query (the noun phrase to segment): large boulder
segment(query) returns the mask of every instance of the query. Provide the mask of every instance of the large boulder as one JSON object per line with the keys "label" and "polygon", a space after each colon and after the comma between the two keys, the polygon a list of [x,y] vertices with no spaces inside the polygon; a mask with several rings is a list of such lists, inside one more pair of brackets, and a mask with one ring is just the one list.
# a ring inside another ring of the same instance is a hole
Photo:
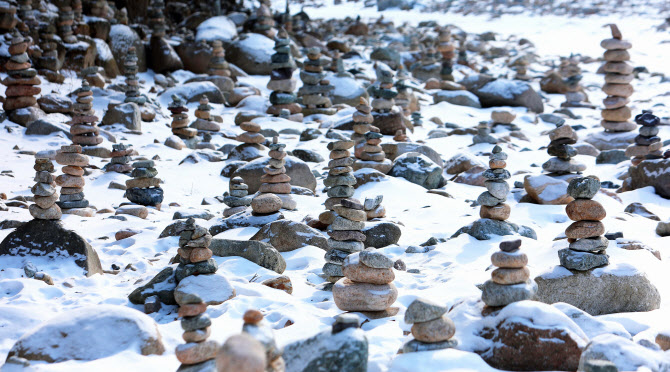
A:
{"label": "large boulder", "polygon": [[333,104],[346,104],[352,106],[358,105],[360,98],[369,99],[369,95],[366,89],[362,86],[358,80],[348,77],[340,77],[332,75],[328,77],[328,79],[334,88],[331,92],[331,100]]}
{"label": "large boulder", "polygon": [[269,75],[272,70],[271,65],[271,57],[274,52],[274,42],[265,36],[255,33],[241,34],[240,38],[233,43],[226,51],[226,56],[228,60],[241,68],[247,73],[251,75]]}
{"label": "large boulder", "polygon": [[592,133],[591,133],[584,138],[584,142],[588,143],[595,147],[597,150],[601,151],[615,149],[624,149],[634,143],[634,138],[639,134],[636,132],[611,132],[597,131]]}
{"label": "large boulder", "polygon": [[627,191],[649,186],[653,186],[656,194],[664,198],[670,198],[670,159],[659,159],[657,160],[646,160],[635,166],[631,166],[628,171],[629,173],[629,178],[625,180],[623,190]]}
{"label": "large boulder", "polygon": [[[285,161],[286,174],[291,178],[290,184],[294,186],[300,186],[315,191],[316,187],[316,179],[314,175],[307,164],[299,159],[292,156],[286,156]],[[263,157],[254,160],[248,163],[244,166],[240,168],[234,173],[234,177],[238,176],[242,177],[249,188],[248,190],[250,194],[257,192],[261,184],[260,178],[264,173],[263,168],[269,163],[270,157]]]}
{"label": "large boulder", "polygon": [[124,125],[128,130],[141,131],[141,111],[139,106],[136,103],[130,102],[116,105],[111,105],[105,113],[101,122],[100,125],[108,125],[119,124]]}
{"label": "large boulder", "polygon": [[243,241],[213,238],[211,242],[210,247],[214,255],[223,257],[238,256],[255,263],[260,266],[278,273],[282,274],[286,268],[286,263],[284,259],[278,251],[274,247],[267,243],[259,241]]}
{"label": "large boulder", "polygon": [[115,60],[119,63],[123,63],[130,47],[134,47],[138,58],[137,64],[140,71],[146,71],[146,58],[144,45],[137,33],[133,29],[126,25],[120,24],[116,24],[111,27],[109,38],[109,45]]}
{"label": "large boulder", "polygon": [[231,78],[222,76],[212,75],[200,75],[202,76],[197,76],[190,79],[185,82],[186,84],[196,82],[208,81],[212,83],[217,86],[220,91],[225,94],[230,94],[235,87],[235,82]]}
{"label": "large boulder", "polygon": [[184,98],[189,103],[199,102],[201,98],[206,97],[210,103],[221,104],[225,103],[225,99],[222,93],[216,85],[209,81],[202,81],[198,82],[193,82],[187,83],[165,90],[159,94],[160,99],[167,105],[172,99],[171,97],[176,94]]}
{"label": "large boulder", "polygon": [[197,42],[194,40],[188,40],[183,42],[176,47],[176,51],[182,61],[185,70],[187,70],[197,74],[203,74],[208,72],[208,67],[212,54],[212,49],[205,41]]}
{"label": "large boulder", "polygon": [[496,236],[519,235],[537,240],[537,235],[532,228],[522,225],[520,226],[510,222],[483,218],[484,219],[479,219],[468,225],[461,228],[451,236],[454,238],[462,234],[467,234],[479,240],[487,240],[492,239]]}
{"label": "large boulder", "polygon": [[[538,285],[536,300],[550,304],[561,302],[570,304],[592,315],[598,315],[625,312],[639,312],[655,310],[659,308],[661,299],[658,289],[650,282],[646,275],[631,265],[627,264],[617,264],[594,269],[587,271],[579,271],[569,270],[561,266],[555,266],[552,270],[542,274],[535,278]],[[579,290],[566,290],[566,288],[573,288]]]}
{"label": "large boulder", "polygon": [[154,296],[158,296],[161,302],[165,304],[172,305],[176,304],[174,297],[174,290],[177,284],[174,275],[174,269],[171,267],[166,267],[147,283],[133,290],[128,297],[133,304],[142,305],[148,297]]}
{"label": "large boulder", "polygon": [[212,224],[210,228],[210,232],[213,236],[231,229],[243,227],[253,227],[260,228],[265,225],[284,218],[283,214],[279,212],[267,215],[254,215],[250,207],[245,210],[234,214],[226,218],[219,219]]}
{"label": "large boulder", "polygon": [[190,275],[180,280],[174,291],[174,297],[176,302],[180,305],[187,303],[191,303],[187,300],[194,295],[198,296],[202,301],[209,305],[218,305],[236,296],[236,291],[232,284],[221,274],[214,273],[212,274]]}
{"label": "large boulder", "polygon": [[262,227],[255,235],[249,239],[268,243],[280,252],[289,252],[302,247],[310,245],[318,247],[322,249],[327,249],[327,240],[322,233],[315,229],[299,222],[287,220],[278,220]]}
{"label": "large boulder", "polygon": [[408,181],[421,186],[427,189],[432,189],[440,187],[444,180],[442,176],[442,168],[436,164],[426,156],[418,153],[411,152],[400,155],[395,160],[391,169],[388,174],[391,176],[404,178]]}
{"label": "large boulder", "polygon": [[559,205],[567,204],[575,199],[567,194],[568,183],[563,180],[545,175],[529,175],[524,178],[524,188],[526,191],[529,198],[534,202],[538,204]]}
{"label": "large boulder", "polygon": [[435,104],[442,102],[447,102],[454,105],[465,106],[477,108],[481,108],[481,104],[478,97],[474,94],[470,92],[461,90],[449,91],[445,90],[441,90],[433,94],[433,99]]}
{"label": "large boulder", "polygon": [[54,113],[70,114],[73,113],[73,102],[68,98],[63,96],[52,94],[47,94],[41,96],[37,101],[41,109],[47,114]]}
{"label": "large boulder", "polygon": [[363,330],[356,328],[348,328],[334,335],[330,330],[324,331],[306,339],[289,344],[284,347],[283,357],[286,364],[286,372],[336,371],[359,372],[367,372],[368,356],[368,341]]}
{"label": "large boulder", "polygon": [[52,133],[61,132],[67,137],[71,139],[70,126],[64,123],[70,119],[62,114],[51,114],[31,122],[26,127],[25,135],[48,135]]}
{"label": "large boulder", "polygon": [[462,80],[460,84],[466,87],[466,89],[474,94],[478,97],[482,107],[511,106],[525,107],[534,112],[541,113],[545,110],[541,96],[527,83],[515,80],[501,79],[497,79],[487,75],[471,75]]}
{"label": "large boulder", "polygon": [[207,19],[197,27],[196,40],[200,41],[204,40],[210,42],[216,40],[220,40],[226,43],[231,42],[237,35],[237,29],[235,23],[226,16],[216,16]]}
{"label": "large boulder", "polygon": [[119,67],[109,46],[106,41],[98,38],[94,38],[95,45],[97,50],[96,57],[96,65],[103,67],[104,70],[107,77],[114,78],[121,73]]}
{"label": "large boulder", "polygon": [[57,363],[71,360],[90,361],[108,357],[123,352],[131,351],[143,355],[161,355],[165,350],[157,325],[153,319],[141,312],[125,306],[98,304],[93,306],[89,306],[72,309],[46,321],[36,328],[27,332],[13,345],[8,354],[8,358],[14,356],[33,361],[44,361],[50,363]]}
{"label": "large boulder", "polygon": [[670,355],[661,351],[647,347],[623,337],[611,334],[603,334],[592,339],[582,353],[579,363],[579,370],[583,371],[587,362],[595,360],[603,360],[611,362],[616,365],[618,371],[639,371],[641,367],[646,367],[646,371],[660,372],[665,371],[670,371]]}
{"label": "large boulder", "polygon": [[455,155],[447,161],[444,167],[447,174],[459,174],[469,170],[476,166],[482,167],[486,167],[486,164],[481,160],[475,156],[468,152],[463,152]]}
{"label": "large boulder", "polygon": [[179,56],[169,42],[169,41],[163,38],[151,37],[149,45],[149,63],[148,67],[152,69],[157,73],[161,73],[175,71],[184,68],[183,64]]}
{"label": "large boulder", "polygon": [[63,227],[60,221],[54,220],[45,220],[33,219],[10,233],[0,244],[0,255],[52,257],[57,260],[71,260],[78,266],[82,268],[87,276],[103,273],[100,261],[96,252],[85,239],[72,230],[68,230]]}
{"label": "large boulder", "polygon": [[441,167],[443,166],[443,161],[441,158],[439,153],[429,146],[417,143],[403,142],[396,143],[384,143],[381,145],[387,158],[391,160],[395,160],[399,156],[406,153],[413,152],[422,154],[426,156],[436,164]]}

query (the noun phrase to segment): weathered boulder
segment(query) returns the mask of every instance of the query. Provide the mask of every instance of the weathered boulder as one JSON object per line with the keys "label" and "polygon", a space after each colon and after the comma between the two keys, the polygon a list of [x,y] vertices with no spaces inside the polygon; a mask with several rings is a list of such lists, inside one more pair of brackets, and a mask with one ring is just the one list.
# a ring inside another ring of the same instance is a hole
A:
{"label": "weathered boulder", "polygon": [[120,24],[112,25],[109,35],[109,45],[112,53],[116,61],[124,61],[130,47],[134,47],[138,58],[137,64],[140,71],[146,71],[146,58],[144,45],[138,35],[133,29],[126,25]]}
{"label": "weathered boulder", "polygon": [[469,235],[479,240],[487,240],[491,239],[495,236],[516,235],[516,234],[537,240],[537,235],[532,228],[522,225],[520,226],[510,222],[483,218],[475,221],[469,225],[460,228],[457,232],[452,235],[452,238],[456,237],[464,233]]}
{"label": "weathered boulder", "polygon": [[[616,335],[608,334],[603,334],[592,339],[582,353],[579,364],[579,370],[582,371],[587,362],[593,360],[605,360],[614,363],[619,371],[633,371],[644,370],[658,372],[670,370],[670,358],[667,353],[649,348],[628,339]],[[641,369],[641,367],[646,367],[646,369]]]}
{"label": "weathered boulder", "polygon": [[637,165],[629,168],[629,178],[625,180],[623,188],[627,191],[649,186],[653,186],[655,190],[656,194],[664,198],[670,198],[670,159],[659,159],[657,160],[646,160]]}
{"label": "weathered boulder", "polygon": [[387,175],[404,178],[408,181],[416,184],[428,189],[432,189],[440,187],[444,180],[442,176],[442,168],[436,164],[424,155],[417,153],[405,153],[396,158],[391,169]]}
{"label": "weathered boulder", "polygon": [[365,247],[383,248],[393,244],[397,244],[401,236],[402,232],[398,225],[387,221],[371,221],[366,223],[365,227],[361,232],[366,235]]}
{"label": "weathered boulder", "polygon": [[482,107],[511,106],[515,107],[518,106],[525,107],[534,112],[541,113],[545,110],[541,96],[527,83],[515,80],[501,79],[497,79],[487,75],[471,75],[462,80],[460,84],[465,86],[467,90],[473,93],[478,97]]}
{"label": "weathered boulder", "polygon": [[250,33],[246,34],[241,34],[239,38],[226,50],[226,56],[228,60],[241,68],[247,73],[251,75],[269,75],[272,70],[271,65],[271,57],[274,52],[274,42],[270,39],[262,35],[255,33]]}
{"label": "weathered boulder", "polygon": [[174,269],[171,267],[166,267],[147,283],[133,290],[128,297],[133,304],[140,305],[144,304],[146,298],[157,295],[161,302],[168,305],[175,305],[174,290],[176,286],[176,282],[174,276]]}
{"label": "weathered boulder", "polygon": [[141,131],[141,111],[139,106],[135,103],[130,102],[116,105],[110,105],[104,116],[100,125],[108,125],[119,124],[124,125],[128,130]]}
{"label": "weathered boulder", "polygon": [[180,96],[188,102],[188,103],[199,102],[201,98],[206,97],[210,103],[221,104],[225,103],[225,99],[221,91],[215,84],[209,81],[201,81],[199,82],[192,82],[183,84],[166,90],[158,94],[162,101],[168,102],[171,98],[175,94]]}
{"label": "weathered boulder", "polygon": [[213,238],[211,242],[210,247],[214,255],[223,257],[234,256],[239,256],[257,264],[257,265],[276,272],[282,274],[286,268],[286,262],[279,252],[275,248],[269,244],[264,242],[251,240],[249,241],[243,241]]}
{"label": "weathered boulder", "polygon": [[435,104],[442,102],[447,102],[451,104],[461,106],[465,106],[477,108],[481,108],[481,104],[479,98],[474,94],[470,92],[461,90],[451,91],[441,90],[433,94],[433,99]]}
{"label": "weathered boulder", "polygon": [[299,222],[287,220],[278,220],[262,227],[255,235],[249,239],[253,240],[268,243],[280,252],[288,252],[309,245],[316,246],[322,249],[327,249],[327,240],[321,232],[306,225]]}
{"label": "weathered boulder", "polygon": [[524,178],[524,189],[526,190],[527,194],[535,203],[540,204],[560,205],[567,204],[575,199],[567,194],[568,183],[563,180],[545,175],[539,175],[533,176],[529,175]]}
{"label": "weathered boulder", "polygon": [[324,331],[306,339],[289,344],[284,347],[283,357],[286,363],[286,372],[334,371],[361,372],[367,371],[368,357],[368,341],[363,330],[356,328],[348,328],[334,335],[330,330]]}

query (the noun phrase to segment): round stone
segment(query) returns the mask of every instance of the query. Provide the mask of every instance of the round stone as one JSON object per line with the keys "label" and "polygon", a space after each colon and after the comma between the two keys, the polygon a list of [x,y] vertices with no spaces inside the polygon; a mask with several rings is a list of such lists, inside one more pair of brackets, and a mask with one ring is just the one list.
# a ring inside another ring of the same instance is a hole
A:
{"label": "round stone", "polygon": [[602,222],[598,221],[578,221],[573,223],[566,229],[565,233],[568,239],[579,239],[595,237],[602,236],[605,232],[605,228]]}
{"label": "round stone", "polygon": [[175,355],[180,362],[184,364],[197,364],[215,358],[220,346],[219,343],[213,340],[209,340],[197,343],[189,343],[178,345],[175,350]]}
{"label": "round stone", "polygon": [[506,201],[506,198],[498,198],[492,195],[490,192],[486,191],[479,195],[477,201],[480,205],[489,207],[493,207],[497,205]]}
{"label": "round stone", "polygon": [[358,253],[355,253],[346,257],[343,263],[342,268],[343,275],[353,281],[362,283],[383,284],[391,283],[396,278],[392,268],[372,268],[360,263]]}
{"label": "round stone", "polygon": [[282,206],[282,200],[277,196],[273,194],[262,194],[254,198],[251,203],[252,210],[256,213],[265,214],[272,213],[276,212],[280,210]]}
{"label": "round stone", "polygon": [[252,324],[257,324],[262,321],[264,317],[260,310],[254,309],[250,309],[245,312],[243,316],[243,320],[245,323]]}
{"label": "round stone", "polygon": [[606,217],[606,212],[603,206],[599,202],[589,199],[576,199],[566,205],[566,212],[569,218],[574,221],[580,221],[584,220],[595,221],[600,221]]}
{"label": "round stone", "polygon": [[597,252],[605,250],[609,246],[609,241],[606,237],[602,236],[597,236],[599,237],[579,239],[570,243],[569,248],[573,250],[589,252]]}
{"label": "round stone", "polygon": [[361,231],[365,226],[365,222],[354,221],[338,216],[333,222],[330,227],[334,230],[354,230]]}
{"label": "round stone", "polygon": [[336,282],[332,290],[334,302],[338,308],[344,311],[383,311],[392,305],[398,297],[398,291],[393,283],[385,284],[356,283],[346,277]]}
{"label": "round stone", "polygon": [[492,281],[498,284],[508,285],[513,284],[517,284],[525,282],[529,279],[530,275],[530,271],[526,266],[521,268],[498,268],[492,271],[491,275]]}
{"label": "round stone", "polygon": [[525,267],[527,265],[528,261],[527,255],[517,250],[516,252],[512,253],[501,251],[495,252],[491,257],[491,261],[493,265],[497,267],[502,268],[516,269]]}
{"label": "round stone", "polygon": [[[365,242],[366,238],[365,234],[361,233],[360,231],[346,230],[337,230],[333,231],[329,231],[328,234],[332,239],[339,241],[352,241]],[[337,215],[330,211],[321,214],[329,213],[334,215],[332,219],[328,225],[330,225]]]}
{"label": "round stone", "polygon": [[571,180],[568,186],[567,191],[568,195],[576,199],[589,199],[593,198],[600,189],[600,181],[593,177],[579,177]]}
{"label": "round stone", "polygon": [[446,314],[436,319],[425,322],[414,323],[411,329],[411,333],[417,341],[430,343],[446,341],[452,338],[455,333],[455,324]]}
{"label": "round stone", "polygon": [[508,219],[511,213],[511,209],[509,205],[504,203],[502,203],[491,207],[483,205],[480,208],[480,218],[486,218],[495,220],[504,221]]}
{"label": "round stone", "polygon": [[500,243],[499,246],[500,250],[504,252],[514,252],[519,249],[522,243],[523,242],[519,239],[515,239],[511,240],[506,240]]}
{"label": "round stone", "polygon": [[447,307],[439,304],[431,300],[421,298],[417,298],[407,307],[404,318],[405,323],[410,324],[428,322],[432,320],[438,319],[448,311]]}
{"label": "round stone", "polygon": [[358,254],[359,260],[362,264],[372,268],[385,269],[389,269],[393,267],[393,260],[387,256],[380,252],[375,249],[368,248]]}
{"label": "round stone", "polygon": [[335,205],[334,210],[338,215],[350,220],[355,221],[367,221],[367,216],[365,211],[348,208],[344,207],[340,205]]}

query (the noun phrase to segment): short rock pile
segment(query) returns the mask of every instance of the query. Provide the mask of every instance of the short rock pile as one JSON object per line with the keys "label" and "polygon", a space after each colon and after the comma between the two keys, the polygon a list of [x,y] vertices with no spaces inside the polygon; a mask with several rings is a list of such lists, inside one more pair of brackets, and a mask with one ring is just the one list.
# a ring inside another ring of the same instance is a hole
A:
{"label": "short rock pile", "polygon": [[138,60],[138,57],[136,53],[135,47],[130,47],[124,61],[124,72],[126,87],[124,103],[130,102],[138,104],[139,106],[143,106],[146,102],[146,98],[140,94],[139,85],[139,79],[137,76],[139,69],[137,64]]}
{"label": "short rock pile", "polygon": [[371,220],[375,218],[383,218],[386,216],[386,212],[385,208],[381,204],[383,200],[383,195],[379,195],[374,198],[366,198],[364,204],[364,209],[367,216],[367,220]]}
{"label": "short rock pile", "polygon": [[237,136],[236,140],[241,142],[247,145],[251,145],[255,147],[262,147],[261,145],[266,142],[266,138],[260,133],[261,129],[259,124],[251,122],[245,122],[240,124],[240,128],[245,131]]}
{"label": "short rock pile", "polygon": [[606,62],[602,68],[605,73],[605,84],[602,89],[608,96],[603,101],[605,108],[601,113],[603,119],[601,124],[607,132],[627,132],[632,131],[636,128],[635,124],[629,121],[632,115],[630,108],[626,105],[630,102],[629,97],[633,94],[634,89],[631,83],[633,79],[633,66],[628,63],[630,56],[627,50],[633,47],[631,43],[622,39],[622,35],[617,26],[611,23],[611,28],[612,38],[606,39],[601,42],[601,46],[606,50],[603,57]]}
{"label": "short rock pile", "polygon": [[477,134],[473,136],[473,144],[487,143],[490,144],[495,144],[499,141],[491,135],[491,129],[488,122],[483,121],[478,124],[477,129]]}
{"label": "short rock pile", "polygon": [[206,228],[196,225],[194,218],[188,218],[185,224],[185,228],[180,235],[178,253],[183,264],[195,264],[207,261],[212,257],[213,253],[209,247],[212,239],[212,236]]}
{"label": "short rock pile", "polygon": [[577,143],[577,135],[571,126],[565,124],[561,124],[549,132],[550,143],[547,149],[548,154],[555,157],[550,159],[542,165],[542,168],[551,175],[562,175],[572,173],[580,173],[587,168],[584,164],[573,159],[577,154],[576,149],[570,145]]}
{"label": "short rock pile", "polygon": [[383,136],[380,132],[370,131],[365,134],[365,143],[360,154],[356,153],[357,159],[353,166],[354,170],[357,170],[365,168],[372,168],[384,174],[387,174],[393,166],[392,162],[388,159],[386,157],[382,147],[380,146]]}
{"label": "short rock pile", "polygon": [[37,75],[37,71],[31,67],[30,59],[27,53],[29,42],[15,29],[13,33],[9,50],[10,57],[5,66],[8,77],[2,80],[2,84],[7,86],[5,93],[6,98],[3,104],[4,111],[11,111],[37,105],[37,101],[35,95],[40,94],[41,90],[40,86],[41,80]]}
{"label": "short rock pile", "polygon": [[294,92],[297,82],[292,76],[293,72],[296,68],[296,64],[291,55],[290,48],[290,40],[288,35],[285,30],[281,29],[275,41],[275,45],[274,50],[277,52],[271,56],[271,69],[270,80],[267,86],[272,92],[270,96],[270,102],[272,106],[267,110],[267,114],[275,116],[279,116],[282,109],[287,109],[293,117],[293,119],[302,121],[302,115],[295,115],[301,113],[302,107],[296,103],[297,98]]}
{"label": "short rock pile", "polygon": [[480,194],[477,201],[480,205],[480,217],[501,221],[505,221],[509,218],[511,210],[510,206],[505,203],[507,195],[510,191],[510,187],[506,180],[511,177],[510,173],[505,169],[507,156],[497,144],[493,149],[489,159],[489,169],[483,173],[483,177],[486,178],[485,185],[487,191]]}
{"label": "short rock pile", "polygon": [[71,121],[70,132],[72,136],[72,140],[74,144],[82,146],[95,146],[103,143],[103,138],[99,135],[100,131],[96,123],[98,119],[95,115],[93,108],[93,93],[89,84],[86,80],[82,80],[82,86],[76,92],[77,97],[76,102],[73,106],[74,110],[74,115]]}
{"label": "short rock pile", "polygon": [[282,208],[289,210],[296,210],[297,204],[291,195],[291,178],[286,174],[285,163],[285,158],[287,154],[284,150],[286,145],[278,143],[278,137],[273,137],[273,143],[269,145],[270,150],[269,153],[270,160],[268,165],[264,169],[265,174],[261,178],[261,184],[259,190],[260,194],[272,193],[281,199],[282,203]]}
{"label": "short rock pile", "polygon": [[224,194],[223,202],[228,206],[223,212],[224,217],[228,217],[236,213],[246,210],[247,207],[251,205],[252,199],[248,194],[248,185],[244,183],[243,179],[240,177],[233,177],[229,183],[229,193]]}
{"label": "short rock pile", "polygon": [[171,113],[172,120],[171,125],[172,133],[183,139],[189,139],[195,137],[197,134],[197,129],[191,128],[188,127],[188,109],[184,100],[181,96],[174,94],[176,95],[172,95],[172,102],[169,104],[168,109]]}
{"label": "short rock pile", "polygon": [[242,331],[260,342],[260,344],[264,347],[267,364],[265,371],[272,372],[284,372],[286,367],[284,359],[282,357],[282,349],[276,344],[273,328],[266,324],[263,320],[264,319],[263,314],[258,310],[252,309],[247,311],[246,311],[243,317],[244,323]]}
{"label": "short rock pile", "polygon": [[72,27],[74,23],[74,12],[71,6],[63,5],[59,7],[58,18],[58,25],[59,33],[64,43],[72,44],[77,42],[77,39],[73,32]]}
{"label": "short rock pile", "polygon": [[220,344],[213,340],[207,340],[211,333],[211,319],[206,313],[207,305],[197,294],[191,294],[182,300],[180,304],[178,314],[181,318],[181,326],[184,331],[182,337],[186,343],[177,346],[175,352],[177,359],[182,363],[180,367],[177,371],[183,372],[190,371],[216,371],[216,365],[215,360]]}
{"label": "short rock pile", "polygon": [[496,307],[505,306],[514,302],[532,299],[537,290],[537,284],[530,277],[530,271],[526,266],[528,262],[527,255],[520,251],[521,239],[504,241],[499,244],[500,251],[495,252],[491,257],[491,263],[497,268],[491,272],[491,279],[485,282],[482,288],[482,300],[487,306]]}
{"label": "short rock pile", "polygon": [[325,78],[324,67],[330,64],[330,60],[322,57],[320,48],[315,47],[307,49],[307,57],[303,69],[300,73],[300,77],[303,82],[303,86],[298,90],[298,94],[302,99],[302,103],[304,107],[302,110],[303,115],[321,114],[332,115],[337,111],[332,106],[332,102],[328,96],[334,88]]}
{"label": "short rock pile", "polygon": [[561,103],[561,107],[586,107],[593,108],[595,107],[588,103],[588,98],[581,83],[582,78],[581,69],[579,66],[579,61],[573,55],[569,58],[562,58],[561,63],[560,74],[563,78],[566,91],[565,96],[566,102]]}
{"label": "short rock pile", "polygon": [[446,314],[448,310],[445,306],[440,305],[432,301],[416,298],[407,308],[404,318],[405,323],[412,324],[411,333],[414,338],[403,345],[401,352],[406,353],[454,348],[458,345],[458,341],[453,338],[456,329],[454,323]]}
{"label": "short rock pile", "polygon": [[256,9],[256,18],[253,27],[253,32],[258,33],[264,35],[269,38],[273,38],[275,31],[273,28],[275,24],[270,8],[265,3],[261,2],[260,6]]}
{"label": "short rock pile", "polygon": [[125,195],[128,200],[134,203],[146,206],[159,206],[163,200],[163,190],[160,186],[160,179],[156,178],[157,172],[153,159],[137,161],[132,164],[133,169],[131,175],[132,179],[126,181],[126,191]]}
{"label": "short rock pile", "polygon": [[[330,184],[334,185],[339,182],[347,180],[354,179],[353,185],[355,185],[355,179],[352,174],[353,170],[352,166],[354,162],[348,150],[354,145],[353,141],[342,140],[329,143],[327,148],[331,151],[330,160],[328,165],[329,173],[324,182]],[[329,196],[326,200],[325,204],[327,211],[320,214],[319,221],[326,225],[332,224],[337,215],[334,211],[335,206],[339,204],[343,197]],[[345,194],[349,194],[353,195],[353,186],[350,191],[347,187]]]}
{"label": "short rock pile", "polygon": [[653,115],[651,111],[644,111],[643,113],[636,116],[634,121],[641,126],[639,130],[639,135],[634,138],[635,143],[627,148],[625,151],[625,155],[629,157],[634,157],[631,161],[633,165],[637,165],[644,160],[653,159],[659,159],[663,157],[661,150],[663,143],[658,135],[660,120],[657,116]]}
{"label": "short rock pile", "polygon": [[111,161],[105,166],[105,170],[108,172],[127,173],[131,172],[133,168],[130,164],[131,159],[130,155],[134,152],[132,147],[124,144],[112,144]]}
{"label": "short rock pile", "polygon": [[371,130],[372,124],[374,122],[374,118],[371,114],[372,109],[365,98],[361,97],[359,103],[356,107],[357,111],[352,114],[353,124],[353,132],[351,139],[356,143],[360,142],[365,141],[365,134]]}
{"label": "short rock pile", "polygon": [[333,287],[332,291],[334,301],[338,308],[344,311],[391,312],[390,306],[394,303],[398,296],[398,290],[392,282],[395,277],[393,270],[393,260],[373,248],[364,251],[351,254],[344,259],[342,270],[345,278],[338,280]]}
{"label": "short rock pile", "polygon": [[334,283],[344,276],[342,266],[346,257],[353,253],[362,251],[364,248],[364,243],[366,236],[361,232],[365,226],[365,222],[367,217],[362,205],[358,200],[351,198],[339,199],[339,203],[332,206],[332,210],[336,213],[330,215],[334,217],[330,223],[328,234],[330,237],[327,242],[328,248],[325,257],[326,263],[322,269],[329,282]]}
{"label": "short rock pile", "polygon": [[47,78],[48,81],[61,84],[65,78],[62,74],[58,72],[61,66],[61,62],[58,57],[58,41],[56,35],[56,29],[55,25],[51,23],[47,24],[46,23],[40,26],[39,36],[40,36],[39,44],[42,54],[37,59],[37,65],[39,69],[39,73]]}
{"label": "short rock pile", "polygon": [[379,128],[382,134],[394,135],[397,130],[405,128],[403,112],[396,107],[394,99],[399,94],[394,86],[394,72],[386,65],[382,63],[377,63],[375,69],[377,81],[368,88],[368,92],[373,98],[371,103],[374,120],[374,125]]}
{"label": "short rock pile", "polygon": [[60,207],[56,204],[56,200],[60,197],[56,189],[53,174],[55,170],[53,164],[49,159],[43,158],[36,158],[34,168],[36,172],[34,179],[36,183],[30,190],[34,195],[34,204],[29,205],[29,211],[32,217],[36,219],[51,220],[57,220],[61,218],[62,213]]}
{"label": "short rock pile", "polygon": [[219,40],[214,40],[212,43],[212,56],[209,63],[208,68],[208,74],[216,76],[230,77],[233,76],[228,63],[225,59],[225,53],[222,42]]}
{"label": "short rock pile", "polygon": [[604,236],[605,232],[604,224],[600,221],[606,217],[606,211],[600,203],[592,199],[600,189],[600,181],[594,176],[576,178],[570,181],[567,191],[575,200],[566,205],[566,212],[569,218],[574,221],[565,231],[569,244],[569,248],[565,248],[558,251],[561,266],[572,270],[585,271],[609,264],[609,257],[605,252],[608,246],[609,240]]}
{"label": "short rock pile", "polygon": [[189,127],[196,130],[199,132],[216,132],[220,131],[220,125],[216,123],[212,117],[210,112],[212,108],[207,97],[202,97],[199,102],[198,106],[194,113],[196,117],[196,120]]}
{"label": "short rock pile", "polygon": [[83,211],[74,210],[89,207],[89,202],[84,197],[83,187],[85,186],[84,171],[83,167],[89,165],[89,159],[86,155],[82,154],[82,148],[78,145],[71,145],[69,146],[62,146],[60,152],[58,152],[55,158],[57,163],[64,166],[62,170],[64,174],[57,177],[56,182],[61,188],[58,204],[63,213],[82,214]]}

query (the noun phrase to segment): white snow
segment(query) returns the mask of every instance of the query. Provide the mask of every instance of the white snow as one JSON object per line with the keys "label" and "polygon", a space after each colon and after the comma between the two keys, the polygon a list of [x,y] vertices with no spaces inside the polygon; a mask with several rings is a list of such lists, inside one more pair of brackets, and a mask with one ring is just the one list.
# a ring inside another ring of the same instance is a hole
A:
{"label": "white snow", "polygon": [[197,28],[196,40],[199,41],[203,40],[208,41],[218,40],[227,41],[233,40],[237,35],[237,30],[235,24],[226,16],[217,16],[208,19],[201,23]]}

